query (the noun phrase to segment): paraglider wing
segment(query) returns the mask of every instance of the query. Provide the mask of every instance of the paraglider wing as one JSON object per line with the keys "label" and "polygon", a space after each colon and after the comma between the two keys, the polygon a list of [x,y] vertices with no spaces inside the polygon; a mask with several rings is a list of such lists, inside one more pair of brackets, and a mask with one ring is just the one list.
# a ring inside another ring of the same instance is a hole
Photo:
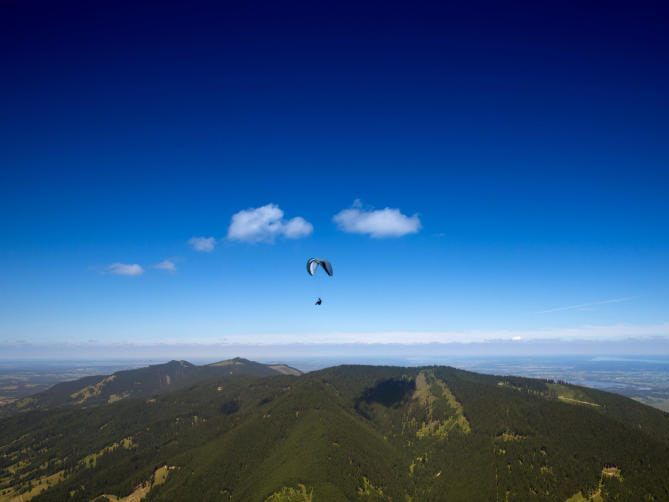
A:
{"label": "paraglider wing", "polygon": [[320,264],[323,269],[329,276],[333,276],[333,270],[332,266],[329,261],[325,260],[320,260]]}
{"label": "paraglider wing", "polygon": [[306,266],[308,274],[311,276],[315,275],[319,266],[330,276],[334,275],[333,274],[333,270],[332,266],[329,261],[312,258],[310,258],[307,262]]}
{"label": "paraglider wing", "polygon": [[312,276],[315,274],[317,269],[319,265],[319,260],[312,258],[310,258],[307,262],[306,266],[308,274]]}

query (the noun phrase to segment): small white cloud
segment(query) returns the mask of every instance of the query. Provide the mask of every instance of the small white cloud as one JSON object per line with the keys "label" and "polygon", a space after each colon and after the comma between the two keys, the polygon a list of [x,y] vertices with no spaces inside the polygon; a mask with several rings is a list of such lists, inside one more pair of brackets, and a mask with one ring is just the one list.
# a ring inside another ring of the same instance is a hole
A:
{"label": "small white cloud", "polygon": [[134,264],[114,263],[106,267],[107,272],[114,275],[131,276],[138,276],[143,274],[144,270],[139,264]]}
{"label": "small white cloud", "polygon": [[312,233],[313,229],[313,225],[301,217],[295,217],[285,222],[283,229],[283,233],[285,237],[294,239],[303,237],[307,236]]}
{"label": "small white cloud", "polygon": [[216,241],[214,237],[192,237],[188,242],[191,247],[195,250],[199,252],[211,252],[215,249]]}
{"label": "small white cloud", "polygon": [[400,237],[406,235],[416,233],[421,229],[421,223],[417,214],[410,216],[404,215],[399,209],[387,208],[376,210],[368,210],[362,209],[360,201],[356,199],[351,208],[342,210],[333,217],[334,222],[338,225],[339,229],[348,233],[367,234],[374,238]]}
{"label": "small white cloud", "polygon": [[162,270],[170,272],[175,272],[176,270],[176,265],[172,260],[166,259],[154,265],[154,269]]}
{"label": "small white cloud", "polygon": [[277,204],[268,204],[257,208],[251,208],[237,212],[232,217],[227,235],[228,239],[254,243],[261,242],[273,242],[277,236],[283,236],[290,239],[296,239],[308,236],[313,232],[313,225],[300,216],[288,220],[284,220],[284,213]]}

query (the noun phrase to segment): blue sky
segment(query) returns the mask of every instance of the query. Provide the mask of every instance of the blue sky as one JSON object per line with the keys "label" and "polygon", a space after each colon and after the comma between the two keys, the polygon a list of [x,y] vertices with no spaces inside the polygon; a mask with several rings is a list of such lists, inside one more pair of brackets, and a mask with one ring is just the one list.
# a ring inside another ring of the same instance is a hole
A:
{"label": "blue sky", "polygon": [[[0,7],[3,71],[0,134],[0,343],[248,343],[439,342],[523,338],[609,338],[669,336],[669,150],[669,86],[667,10],[659,5],[519,5],[419,6],[400,3],[277,4],[232,2],[183,4],[6,2]],[[336,276],[314,280],[306,275],[304,263],[312,255],[331,259]],[[191,238],[209,237],[210,252],[194,249]],[[319,294],[325,301],[321,309],[311,305]]]}

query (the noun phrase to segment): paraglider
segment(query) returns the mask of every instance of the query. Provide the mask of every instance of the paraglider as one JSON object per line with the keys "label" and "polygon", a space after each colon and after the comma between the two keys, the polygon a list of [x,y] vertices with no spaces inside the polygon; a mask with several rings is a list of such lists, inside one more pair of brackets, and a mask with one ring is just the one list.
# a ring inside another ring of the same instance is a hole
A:
{"label": "paraglider", "polygon": [[[319,267],[329,276],[333,276],[333,269],[331,263],[328,261],[323,259],[309,258],[306,265],[307,272],[310,276],[314,276],[317,272]],[[322,305],[322,300],[319,296],[315,303],[316,307]]]}
{"label": "paraglider", "polygon": [[307,271],[310,276],[314,276],[319,266],[324,270],[327,275],[332,276],[333,274],[333,270],[332,266],[329,261],[321,259],[311,258],[307,262]]}

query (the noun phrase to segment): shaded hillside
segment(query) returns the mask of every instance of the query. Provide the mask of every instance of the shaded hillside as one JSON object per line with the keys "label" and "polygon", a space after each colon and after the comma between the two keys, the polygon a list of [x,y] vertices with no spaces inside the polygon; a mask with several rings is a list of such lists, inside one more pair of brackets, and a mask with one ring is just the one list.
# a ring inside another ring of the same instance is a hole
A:
{"label": "shaded hillside", "polygon": [[107,406],[28,411],[0,421],[0,501],[24,494],[39,500],[112,500],[133,494],[152,500],[493,500],[566,500],[572,496],[608,500],[669,500],[669,416],[621,396],[573,386],[521,378],[485,376],[445,367],[406,368],[361,366],[341,366],[299,376],[223,376],[151,399],[126,399]]}
{"label": "shaded hillside", "polygon": [[299,371],[284,365],[266,365],[241,358],[236,358],[204,366],[197,366],[185,361],[173,361],[163,364],[153,365],[143,368],[120,371],[112,374],[86,377],[74,381],[59,383],[45,391],[22,399],[9,406],[0,408],[0,413],[7,415],[14,412],[35,409],[51,408],[67,405],[90,406],[113,403],[128,398],[145,398],[180,389],[217,377],[253,376],[260,377],[282,374],[300,374]]}

